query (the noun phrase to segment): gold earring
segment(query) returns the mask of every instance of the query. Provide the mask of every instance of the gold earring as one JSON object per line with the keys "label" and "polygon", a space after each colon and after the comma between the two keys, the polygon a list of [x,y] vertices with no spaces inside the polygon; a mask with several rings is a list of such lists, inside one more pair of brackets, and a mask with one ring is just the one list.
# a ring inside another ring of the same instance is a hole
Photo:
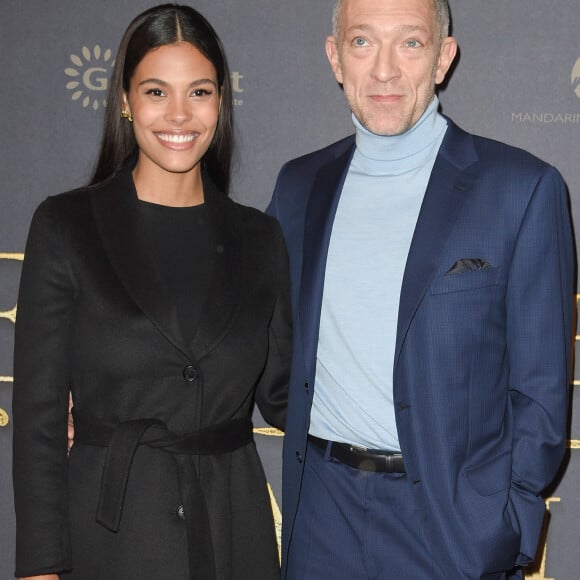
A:
{"label": "gold earring", "polygon": [[130,112],[123,110],[121,113],[121,117],[128,120],[131,124],[133,122],[133,118]]}

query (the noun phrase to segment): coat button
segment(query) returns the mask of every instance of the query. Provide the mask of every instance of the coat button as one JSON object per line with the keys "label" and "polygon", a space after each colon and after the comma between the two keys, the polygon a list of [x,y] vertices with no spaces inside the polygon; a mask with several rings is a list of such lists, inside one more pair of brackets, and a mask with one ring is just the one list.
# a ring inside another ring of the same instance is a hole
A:
{"label": "coat button", "polygon": [[198,376],[198,371],[191,365],[187,365],[183,370],[183,377],[186,381],[190,382],[194,382],[197,380]]}
{"label": "coat button", "polygon": [[298,451],[296,451],[296,458],[299,463],[302,463],[303,461],[302,454]]}
{"label": "coat button", "polygon": [[179,505],[176,511],[177,516],[182,520],[185,520],[185,513],[183,505]]}

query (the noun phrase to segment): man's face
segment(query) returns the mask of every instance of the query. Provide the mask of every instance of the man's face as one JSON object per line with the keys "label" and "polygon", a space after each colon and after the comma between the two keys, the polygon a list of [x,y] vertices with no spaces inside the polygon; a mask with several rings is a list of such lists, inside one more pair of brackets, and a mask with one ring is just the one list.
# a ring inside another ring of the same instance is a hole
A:
{"label": "man's face", "polygon": [[406,132],[418,121],[434,97],[435,85],[443,81],[456,53],[457,47],[455,40],[449,36],[442,41],[432,0],[344,0],[338,38],[329,37],[326,42],[326,49],[336,80],[343,85],[346,98],[351,109],[362,125],[377,135],[397,135]]}

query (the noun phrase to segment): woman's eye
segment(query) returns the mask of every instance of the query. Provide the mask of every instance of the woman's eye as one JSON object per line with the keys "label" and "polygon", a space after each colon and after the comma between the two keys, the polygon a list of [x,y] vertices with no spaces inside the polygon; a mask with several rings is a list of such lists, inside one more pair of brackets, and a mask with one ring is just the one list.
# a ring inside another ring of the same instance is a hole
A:
{"label": "woman's eye", "polygon": [[196,97],[201,97],[206,96],[211,94],[211,91],[207,90],[208,89],[198,88],[200,89],[195,89],[192,94]]}
{"label": "woman's eye", "polygon": [[160,97],[164,94],[162,90],[157,88],[152,88],[154,89],[150,89],[145,93],[156,97]]}

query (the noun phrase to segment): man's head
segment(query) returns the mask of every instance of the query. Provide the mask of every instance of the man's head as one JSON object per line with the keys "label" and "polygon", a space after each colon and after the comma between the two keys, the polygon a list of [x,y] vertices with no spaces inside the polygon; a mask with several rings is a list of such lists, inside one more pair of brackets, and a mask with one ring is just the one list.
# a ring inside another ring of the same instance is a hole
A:
{"label": "man's head", "polygon": [[[448,0],[432,0],[439,28],[441,41],[449,35],[450,27],[450,12]],[[333,16],[333,35],[336,39],[339,34],[341,13],[343,4],[344,4],[345,0],[336,0]]]}
{"label": "man's head", "polygon": [[456,55],[457,46],[455,40],[449,36],[449,11],[447,0],[338,0],[334,14],[334,34],[326,40],[326,51],[337,81],[342,84],[349,106],[359,121],[371,132],[382,135],[396,135],[406,132],[415,124],[432,101],[436,85],[442,83]]}

